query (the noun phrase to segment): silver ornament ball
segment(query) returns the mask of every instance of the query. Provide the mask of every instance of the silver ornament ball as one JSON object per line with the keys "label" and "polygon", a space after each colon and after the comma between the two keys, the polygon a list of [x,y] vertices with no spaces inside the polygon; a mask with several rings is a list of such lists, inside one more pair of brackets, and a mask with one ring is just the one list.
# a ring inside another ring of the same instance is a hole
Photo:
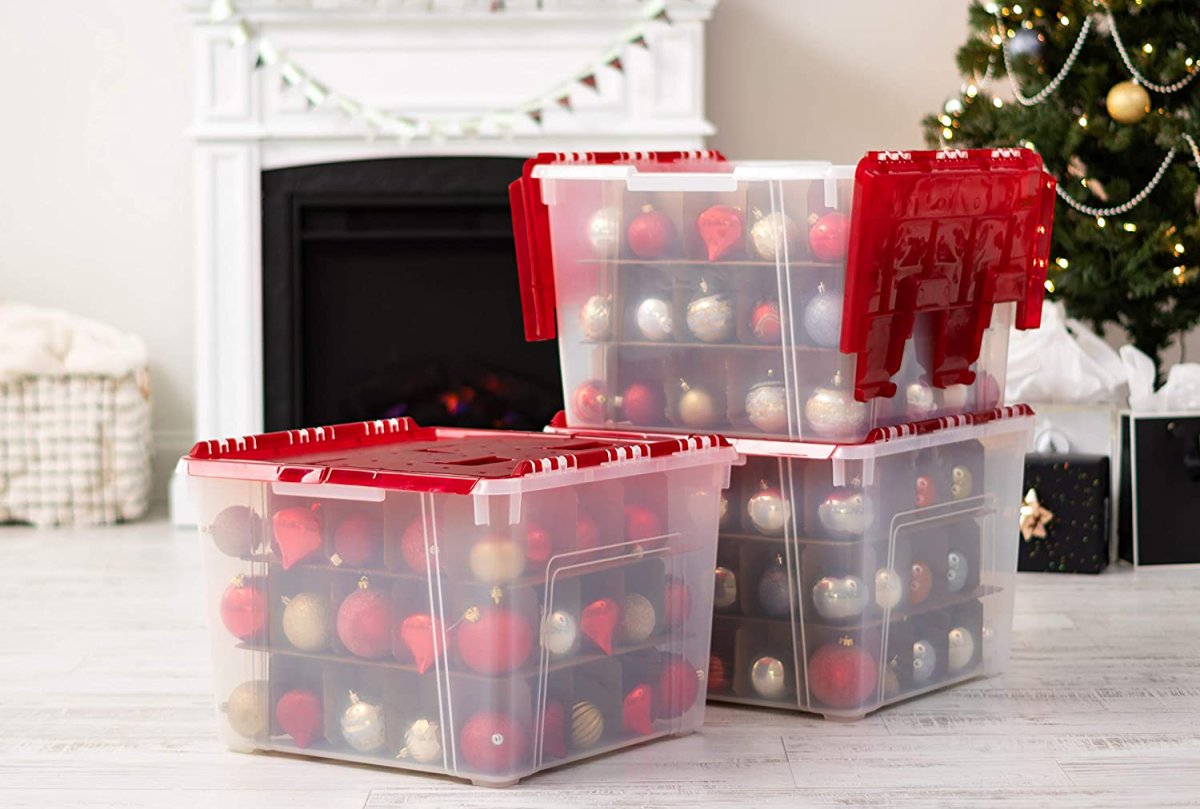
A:
{"label": "silver ornament ball", "polygon": [[817,581],[812,592],[814,605],[821,616],[830,620],[845,620],[862,614],[868,600],[868,590],[859,577],[849,575],[841,578],[826,576]]}
{"label": "silver ornament ball", "polygon": [[787,522],[791,515],[789,504],[777,488],[765,486],[748,499],[747,505],[747,511],[752,524],[759,533],[770,536],[781,536],[784,532]]}
{"label": "silver ornament ball", "polygon": [[751,684],[757,694],[765,699],[778,700],[786,696],[788,687],[785,665],[778,659],[770,656],[761,656],[752,665],[750,674]]}
{"label": "silver ornament ball", "polygon": [[357,695],[352,693],[350,697],[350,704],[343,713],[340,722],[342,735],[351,748],[362,753],[370,753],[380,751],[386,743],[386,736],[383,707],[360,699]]}
{"label": "silver ornament ball", "polygon": [[872,526],[875,520],[876,512],[873,500],[858,486],[848,486],[835,489],[819,505],[817,510],[818,518],[824,528],[836,538],[851,538],[860,536]]}
{"label": "silver ornament ball", "polygon": [[822,285],[815,296],[804,306],[803,319],[805,329],[811,341],[819,347],[836,348],[840,342],[843,303],[842,296],[826,291]]}
{"label": "silver ornament ball", "polygon": [[975,653],[975,641],[972,633],[966,627],[958,626],[948,631],[948,667],[951,672],[958,672],[964,669],[971,663]]}
{"label": "silver ornament ball", "polygon": [[870,411],[867,403],[856,401],[853,392],[834,387],[818,387],[805,403],[805,415],[814,432],[820,437],[835,440],[858,440],[865,436],[869,429],[869,419]]}
{"label": "silver ornament ball", "polygon": [[706,294],[690,302],[687,307],[686,320],[689,331],[698,339],[704,342],[713,343],[725,341],[732,335],[735,321],[733,305],[729,297],[723,294]]}
{"label": "silver ornament ball", "polygon": [[714,607],[718,609],[727,609],[735,604],[738,596],[736,575],[728,568],[718,565],[715,569],[714,598]]}
{"label": "silver ornament ball", "polygon": [[932,643],[924,639],[919,639],[913,643],[913,680],[918,685],[927,683],[933,678],[937,664],[937,655]]}
{"label": "silver ornament ball", "polygon": [[543,644],[550,653],[555,656],[567,656],[576,649],[579,634],[576,622],[572,615],[565,610],[557,610],[547,616],[544,629]]}
{"label": "silver ornament ball", "polygon": [[749,420],[758,429],[768,433],[780,433],[785,432],[788,424],[787,404],[788,400],[784,384],[776,382],[767,382],[754,385],[747,394],[745,406]]}
{"label": "silver ornament ball", "polygon": [[947,556],[947,587],[950,593],[957,593],[963,590],[966,586],[969,574],[969,564],[965,555],[958,550],[950,550]]}
{"label": "silver ornament ball", "polygon": [[875,602],[881,609],[894,609],[901,603],[906,585],[898,573],[893,569],[884,567],[879,569],[875,575]]}
{"label": "silver ornament ball", "polygon": [[614,207],[606,207],[595,212],[588,221],[587,230],[588,239],[597,257],[605,257],[615,255],[619,248],[621,233],[621,211]]}
{"label": "silver ornament ball", "polygon": [[906,415],[913,420],[923,420],[932,416],[937,408],[934,391],[930,386],[922,382],[913,382],[908,385],[905,390]]}
{"label": "silver ornament ball", "polygon": [[751,228],[751,244],[754,252],[759,258],[769,261],[783,260],[785,256],[794,261],[797,257],[796,250],[799,243],[799,229],[793,220],[780,212],[776,211],[759,218]]}
{"label": "silver ornament ball", "polygon": [[636,324],[639,331],[646,340],[657,342],[663,341],[671,338],[673,334],[673,320],[670,304],[666,301],[656,297],[645,298],[638,306],[635,315]]}
{"label": "silver ornament ball", "polygon": [[611,332],[611,297],[602,295],[593,295],[585,302],[580,311],[580,326],[583,339],[590,341],[599,341],[608,338]]}

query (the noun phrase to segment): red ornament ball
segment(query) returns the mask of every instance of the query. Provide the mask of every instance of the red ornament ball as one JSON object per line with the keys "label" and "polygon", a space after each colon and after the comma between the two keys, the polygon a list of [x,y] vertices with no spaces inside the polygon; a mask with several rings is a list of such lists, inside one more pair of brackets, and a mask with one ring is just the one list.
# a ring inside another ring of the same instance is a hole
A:
{"label": "red ornament ball", "polygon": [[925,561],[917,561],[912,564],[910,587],[910,601],[913,606],[923,603],[929,596],[932,590],[933,578],[930,566]]}
{"label": "red ornament ball", "polygon": [[383,657],[391,652],[392,636],[392,617],[390,600],[383,592],[366,588],[361,582],[359,588],[344,599],[339,608],[336,620],[337,634],[343,646],[356,656],[368,659]]}
{"label": "red ornament ball", "polygon": [[276,703],[275,712],[276,722],[286,735],[291,736],[296,745],[301,748],[307,748],[319,737],[323,734],[323,706],[321,698],[315,692],[305,689],[294,689],[283,694]]}
{"label": "red ornament ball", "polygon": [[239,576],[226,589],[222,595],[220,603],[220,615],[224,626],[237,638],[244,641],[253,638],[265,629],[268,615],[266,596],[260,588]]}
{"label": "red ornament ball", "polygon": [[662,718],[675,718],[681,716],[696,703],[699,692],[699,679],[696,667],[680,655],[669,655],[660,672],[656,694],[658,716]]}
{"label": "red ornament ball", "polygon": [[340,521],[335,528],[333,541],[334,551],[340,558],[343,564],[353,567],[366,567],[377,560],[382,543],[379,520],[364,514],[353,514]]}
{"label": "red ornament ball", "polygon": [[701,213],[696,220],[696,228],[705,246],[709,261],[716,261],[725,257],[736,251],[741,246],[745,229],[745,224],[740,210],[731,205],[713,205]]}
{"label": "red ornament ball", "polygon": [[581,423],[594,424],[599,424],[604,422],[607,399],[607,394],[602,383],[597,380],[590,380],[580,385],[573,394],[572,401],[577,421]]}
{"label": "red ornament ball", "polygon": [[577,547],[581,550],[593,549],[600,545],[600,532],[599,527],[593,518],[585,512],[580,510],[577,517]]}
{"label": "red ornament ball", "polygon": [[818,218],[812,225],[809,235],[810,246],[815,259],[824,262],[834,262],[845,258],[847,252],[850,224],[849,217],[838,211],[833,211]]}
{"label": "red ornament ball", "polygon": [[667,215],[649,206],[645,206],[642,211],[630,223],[627,230],[627,239],[630,250],[639,258],[650,260],[663,257],[671,250],[675,240],[675,226]]}
{"label": "red ornament ball", "polygon": [[871,655],[854,644],[852,639],[847,636],[834,643],[827,644],[816,651],[809,662],[808,671],[809,688],[815,698],[829,707],[847,709],[859,707],[871,696],[877,685],[878,667]]}
{"label": "red ornament ball", "polygon": [[217,514],[207,529],[213,539],[214,543],[222,553],[235,557],[247,556],[260,541],[261,535],[261,522],[258,514],[248,506],[234,505],[226,508]]}
{"label": "red ornament ball", "polygon": [[472,715],[463,726],[459,735],[461,755],[468,766],[477,771],[492,774],[515,774],[524,762],[529,750],[529,735],[520,722],[506,713],[485,710]]}
{"label": "red ornament ball", "polygon": [[322,548],[323,541],[317,505],[285,508],[275,513],[272,518],[272,530],[276,549],[280,557],[282,567],[286,570],[314,554]]}
{"label": "red ornament ball", "polygon": [[765,300],[757,303],[751,312],[750,325],[752,333],[756,341],[763,344],[771,344],[779,342],[781,335],[781,316],[778,302],[773,300]]}
{"label": "red ornament ball", "polygon": [[525,556],[531,562],[542,564],[547,563],[553,554],[553,544],[550,534],[540,525],[531,521],[526,526]]}
{"label": "red ornament ball", "polygon": [[627,540],[636,542],[661,537],[664,532],[662,522],[657,511],[637,503],[629,503],[625,505],[624,512]]}
{"label": "red ornament ball", "polygon": [[660,386],[643,382],[634,382],[625,389],[622,398],[623,407],[626,418],[635,425],[661,425],[665,420],[665,399]]}
{"label": "red ornament ball", "polygon": [[722,659],[718,655],[714,654],[710,656],[707,685],[709,693],[720,693],[725,691],[729,688],[728,669]]}
{"label": "red ornament ball", "polygon": [[932,478],[926,475],[917,476],[916,483],[916,490],[915,503],[918,508],[928,507],[934,504],[937,495],[936,490],[936,486]]}
{"label": "red ornament ball", "polygon": [[497,675],[510,672],[520,667],[530,655],[533,643],[533,629],[525,618],[503,607],[485,607],[469,610],[461,623],[456,627],[455,638],[460,657],[469,668],[480,674]]}
{"label": "red ornament ball", "polygon": [[423,519],[418,517],[410,523],[401,536],[400,545],[401,555],[407,567],[414,573],[426,574],[426,566],[425,528]]}
{"label": "red ornament ball", "polygon": [[542,721],[543,754],[553,758],[564,758],[567,754],[566,721],[565,711],[561,703],[551,698],[546,703]]}
{"label": "red ornament ball", "polygon": [[664,618],[668,625],[675,627],[682,626],[686,619],[690,616],[692,608],[692,597],[690,589],[681,577],[675,576],[669,576],[666,582],[663,598],[663,608]]}

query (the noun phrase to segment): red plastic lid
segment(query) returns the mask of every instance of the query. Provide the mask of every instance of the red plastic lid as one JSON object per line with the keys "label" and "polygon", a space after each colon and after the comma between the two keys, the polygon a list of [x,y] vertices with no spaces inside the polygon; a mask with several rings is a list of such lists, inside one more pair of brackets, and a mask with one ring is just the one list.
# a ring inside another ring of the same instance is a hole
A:
{"label": "red plastic lid", "polygon": [[191,476],[294,483],[335,484],[398,490],[468,494],[482,481],[517,478],[529,475],[668,456],[682,452],[730,446],[721,435],[697,435],[649,440],[598,438],[578,439],[539,433],[419,427],[412,419],[398,418],[272,433],[233,439],[198,442],[184,459]]}
{"label": "red plastic lid", "polygon": [[989,326],[995,303],[1017,302],[1016,327],[1026,329],[1039,326],[1054,209],[1055,183],[1037,154],[1027,149],[871,152],[858,163],[848,252],[841,343],[842,352],[856,354],[855,391],[857,401],[894,396],[897,387],[891,378],[898,370],[917,315],[933,314],[930,378],[935,387],[972,383],[976,374],[970,369],[979,356],[983,333]]}
{"label": "red plastic lid", "polygon": [[509,191],[526,337],[528,341],[549,340],[556,336],[555,306],[556,302],[550,221],[548,208],[542,201],[540,181],[532,176],[535,167],[542,164],[559,163],[604,165],[609,164],[653,165],[657,171],[673,164],[693,164],[698,161],[724,162],[724,158],[718,151],[685,152],[542,153],[526,161],[521,177],[510,184]]}

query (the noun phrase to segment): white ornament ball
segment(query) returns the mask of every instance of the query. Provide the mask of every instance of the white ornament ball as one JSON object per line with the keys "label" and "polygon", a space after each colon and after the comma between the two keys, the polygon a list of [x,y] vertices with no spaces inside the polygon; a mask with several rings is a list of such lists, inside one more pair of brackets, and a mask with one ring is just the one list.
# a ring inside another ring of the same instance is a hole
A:
{"label": "white ornament ball", "polygon": [[736,574],[731,570],[722,566],[717,566],[715,570],[714,591],[714,607],[718,609],[726,609],[734,605],[737,601],[738,595]]}
{"label": "white ornament ball", "polygon": [[784,384],[775,382],[767,382],[754,385],[747,394],[745,406],[749,420],[758,429],[768,433],[781,433],[786,431],[788,423],[787,404],[788,400]]}
{"label": "white ornament ball", "polygon": [[361,700],[357,695],[351,694],[351,703],[343,713],[340,722],[342,735],[348,744],[355,750],[362,753],[370,753],[379,751],[385,746],[386,740],[383,707]]}
{"label": "white ornament ball", "polygon": [[717,343],[729,339],[733,332],[735,321],[733,304],[725,294],[708,294],[691,301],[687,306],[686,320],[689,331],[699,340],[709,343]]}
{"label": "white ornament ball", "polygon": [[593,214],[588,223],[587,230],[588,239],[598,257],[603,257],[615,255],[619,248],[621,233],[621,211],[614,207],[606,207]]}
{"label": "white ornament ball", "polygon": [[869,430],[869,404],[857,401],[851,391],[830,387],[818,387],[805,403],[805,415],[814,432],[820,437],[835,440],[860,440]]}
{"label": "white ornament ball", "polygon": [[817,581],[813,588],[813,601],[818,613],[823,617],[830,620],[842,620],[861,615],[866,605],[869,591],[858,577],[850,575],[841,578],[826,576]]}
{"label": "white ornament ball", "polygon": [[578,640],[578,630],[576,622],[571,614],[564,610],[557,610],[547,616],[544,631],[543,644],[550,653],[555,656],[567,656],[576,649]]}
{"label": "white ornament ball", "polygon": [[776,700],[781,699],[787,694],[788,686],[785,667],[779,659],[769,656],[764,656],[757,659],[752,665],[750,679],[754,689],[763,699]]}
{"label": "white ornament ball", "polygon": [[905,388],[906,415],[913,420],[922,420],[932,417],[937,407],[934,391],[930,386],[922,382],[912,382]]}
{"label": "white ornament ball", "polygon": [[969,665],[974,657],[975,649],[975,641],[973,635],[967,628],[959,626],[951,629],[948,634],[948,667],[950,671],[955,672],[961,671]]}
{"label": "white ornament ball", "polygon": [[898,573],[892,569],[884,567],[879,569],[875,575],[875,602],[881,609],[894,609],[901,603],[906,585]]}
{"label": "white ornament ball", "polygon": [[773,487],[769,487],[761,489],[748,499],[747,506],[747,511],[752,524],[760,533],[770,536],[781,536],[790,517],[790,506],[779,490]]}
{"label": "white ornament ball", "polygon": [[913,681],[919,685],[929,682],[934,676],[937,664],[937,656],[936,651],[932,643],[925,639],[921,639],[914,642],[913,647]]}
{"label": "white ornament ball", "polygon": [[859,486],[846,486],[834,489],[820,504],[817,510],[818,518],[824,528],[836,538],[852,538],[860,536],[874,524],[876,510],[873,502]]}
{"label": "white ornament ball", "polygon": [[670,304],[660,298],[650,297],[642,301],[637,308],[635,316],[636,324],[640,333],[646,340],[658,342],[671,338],[673,334],[673,321]]}
{"label": "white ornament ball", "polygon": [[792,260],[797,259],[796,246],[799,242],[799,229],[793,220],[780,212],[775,211],[759,218],[751,228],[751,244],[754,252],[759,258],[769,261],[782,260],[785,255]]}
{"label": "white ornament ball", "polygon": [[438,723],[424,719],[419,719],[412,723],[405,733],[405,746],[403,754],[419,763],[427,764],[440,761],[442,757],[441,739],[440,730]]}
{"label": "white ornament ball", "polygon": [[611,297],[602,295],[592,295],[584,304],[580,311],[580,325],[583,338],[589,341],[599,341],[608,338],[611,332]]}

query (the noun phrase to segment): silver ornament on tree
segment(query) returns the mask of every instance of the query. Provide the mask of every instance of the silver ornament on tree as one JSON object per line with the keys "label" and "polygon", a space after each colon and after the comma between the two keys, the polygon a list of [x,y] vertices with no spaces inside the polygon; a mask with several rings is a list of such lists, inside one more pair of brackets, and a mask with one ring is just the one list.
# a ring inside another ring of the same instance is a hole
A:
{"label": "silver ornament on tree", "polygon": [[876,515],[876,509],[873,501],[862,489],[860,481],[856,478],[851,481],[850,485],[834,488],[819,505],[817,510],[818,520],[833,538],[855,538],[861,536],[873,525]]}
{"label": "silver ornament on tree", "polygon": [[746,397],[745,404],[748,419],[758,429],[768,433],[780,433],[785,431],[788,425],[787,403],[788,399],[785,386],[774,378],[774,371],[768,371],[766,380],[753,385]]}
{"label": "silver ornament on tree", "polygon": [[441,733],[438,723],[427,719],[418,719],[409,725],[404,734],[405,745],[398,754],[397,758],[410,758],[418,763],[427,764],[440,762],[442,758]]}
{"label": "silver ornament on tree", "polygon": [[694,387],[682,379],[680,385],[682,393],[678,405],[679,420],[686,426],[695,429],[709,429],[723,420],[724,410],[719,399],[712,393],[702,387]]}
{"label": "silver ornament on tree", "polygon": [[905,583],[898,573],[890,568],[884,567],[877,570],[875,577],[875,603],[882,609],[894,609],[901,603],[905,589]]}
{"label": "silver ornament on tree", "polygon": [[832,379],[830,385],[817,387],[805,403],[805,416],[814,432],[820,437],[835,440],[858,440],[868,432],[870,419],[869,404],[855,400],[853,391],[843,387],[840,371]]}
{"label": "silver ornament on tree", "polygon": [[584,339],[590,341],[599,341],[609,338],[611,331],[611,297],[604,295],[593,295],[586,300],[580,311],[580,323],[581,333]]}
{"label": "silver ornament on tree", "polygon": [[819,283],[816,295],[805,306],[803,314],[803,323],[810,340],[819,347],[836,348],[840,343],[843,302],[842,295],[828,291],[823,283]]}
{"label": "silver ornament on tree", "polygon": [[974,657],[976,644],[973,634],[965,627],[957,626],[948,631],[948,656],[947,663],[949,671],[957,673],[968,667]]}
{"label": "silver ornament on tree", "polygon": [[967,583],[969,575],[969,564],[965,555],[957,550],[950,550],[947,556],[947,590],[952,593],[957,593],[963,590]]}
{"label": "silver ornament on tree", "polygon": [[785,256],[790,260],[796,260],[800,231],[794,220],[780,212],[774,211],[765,215],[756,209],[751,212],[757,217],[750,233],[752,250],[757,257],[769,261],[784,260]]}
{"label": "silver ornament on tree", "polygon": [[579,636],[577,624],[573,616],[567,610],[556,610],[546,617],[543,633],[543,644],[550,654],[559,657],[569,655],[577,648]]}
{"label": "silver ornament on tree", "polygon": [[758,589],[758,598],[760,606],[765,613],[772,617],[784,617],[791,614],[791,599],[788,575],[781,556],[777,555],[775,564],[765,571],[759,582]]}
{"label": "silver ornament on tree", "polygon": [[913,657],[912,666],[914,683],[922,685],[932,680],[936,670],[937,662],[936,650],[931,642],[925,639],[919,639],[913,643]]}
{"label": "silver ornament on tree", "polygon": [[850,575],[841,578],[830,576],[823,577],[816,582],[812,590],[813,601],[818,613],[823,617],[830,620],[845,620],[862,614],[868,600],[868,590],[858,577]]}
{"label": "silver ornament on tree", "polygon": [[738,596],[736,575],[728,568],[718,565],[715,569],[714,594],[714,608],[719,609],[727,609],[735,604]]}
{"label": "silver ornament on tree", "polygon": [[706,279],[700,279],[698,295],[687,305],[686,320],[689,331],[699,340],[709,343],[717,343],[727,340],[732,336],[735,324],[734,307],[729,296],[719,291]]}
{"label": "silver ornament on tree", "polygon": [[596,256],[602,258],[616,255],[619,248],[622,230],[621,223],[621,211],[615,207],[606,207],[595,212],[590,218],[587,225],[587,236]]}
{"label": "silver ornament on tree", "polygon": [[762,480],[757,491],[747,500],[747,512],[753,526],[759,533],[769,536],[782,536],[790,515],[790,506],[779,489]]}
{"label": "silver ornament on tree", "polygon": [[756,659],[751,667],[750,676],[751,684],[757,694],[764,699],[779,700],[786,696],[788,689],[786,669],[783,663],[778,659],[767,654]]}
{"label": "silver ornament on tree", "polygon": [[361,699],[355,692],[351,691],[349,695],[350,703],[341,716],[340,725],[343,737],[349,746],[360,753],[370,753],[380,751],[386,744],[386,735],[384,715],[382,706]]}
{"label": "silver ornament on tree", "polygon": [[654,342],[661,342],[672,338],[674,330],[673,318],[670,303],[658,297],[651,296],[642,300],[637,307],[635,313],[635,321],[639,332],[646,340]]}

